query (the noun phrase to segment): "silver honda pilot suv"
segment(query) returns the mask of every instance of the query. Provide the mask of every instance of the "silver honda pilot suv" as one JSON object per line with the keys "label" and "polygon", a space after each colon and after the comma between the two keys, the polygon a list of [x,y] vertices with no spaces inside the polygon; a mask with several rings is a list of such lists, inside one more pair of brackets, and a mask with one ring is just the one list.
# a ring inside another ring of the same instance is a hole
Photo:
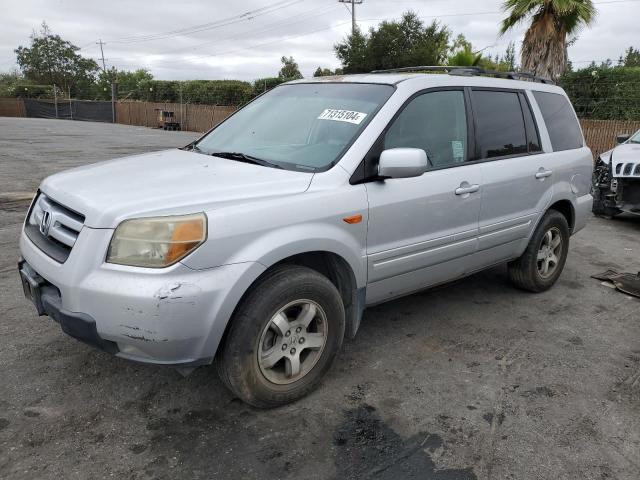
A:
{"label": "silver honda pilot suv", "polygon": [[21,236],[19,271],[26,296],[33,301],[39,314],[53,318],[68,335],[125,359],[177,367],[186,375],[193,367],[215,363],[225,384],[242,400],[259,407],[274,407],[302,397],[318,385],[342,345],[343,338],[356,335],[365,308],[505,262],[514,286],[533,292],[545,291],[556,282],[566,261],[570,236],[583,228],[592,206],[591,185],[592,159],[573,109],[561,87],[542,82],[498,78],[453,71],[448,74],[380,73],[302,80],[284,84],[262,95],[185,148],[138,155],[74,169],[44,179],[28,213]]}

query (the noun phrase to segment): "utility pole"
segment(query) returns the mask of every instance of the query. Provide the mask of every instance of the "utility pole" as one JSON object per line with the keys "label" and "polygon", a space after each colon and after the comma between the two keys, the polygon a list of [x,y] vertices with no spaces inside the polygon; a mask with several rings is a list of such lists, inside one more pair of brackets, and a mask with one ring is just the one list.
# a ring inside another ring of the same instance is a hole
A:
{"label": "utility pole", "polygon": [[179,95],[180,105],[180,125],[182,129],[184,127],[183,108],[183,83],[184,82],[180,81]]}
{"label": "utility pole", "polygon": [[70,108],[70,119],[73,120],[73,106],[71,98],[70,85],[68,88],[69,110]]}
{"label": "utility pole", "polygon": [[[357,27],[356,20],[355,5],[359,4],[358,5],[363,3],[363,0],[338,0],[339,3],[347,4],[351,4],[351,8],[350,11],[352,18],[352,37],[355,33],[355,31]],[[346,8],[349,10],[349,7]]]}
{"label": "utility pole", "polygon": [[58,117],[58,111],[57,92],[57,88],[55,84],[53,86],[54,100],[55,110],[56,120]]}
{"label": "utility pole", "polygon": [[112,118],[112,123],[116,123],[116,104],[117,94],[115,78],[116,77],[115,68],[111,75],[111,96]]}
{"label": "utility pole", "polygon": [[103,45],[105,45],[105,44],[100,38],[98,42],[95,43],[98,44],[100,46],[103,69],[103,71],[106,75],[106,67],[103,49]]}
{"label": "utility pole", "polygon": [[107,73],[105,60],[104,55],[103,46],[107,44],[100,39],[97,43],[100,47],[102,64],[103,68],[103,73],[108,76],[111,84],[111,95],[112,117],[112,123],[116,123],[116,86],[115,82],[116,74],[115,69],[109,74]]}

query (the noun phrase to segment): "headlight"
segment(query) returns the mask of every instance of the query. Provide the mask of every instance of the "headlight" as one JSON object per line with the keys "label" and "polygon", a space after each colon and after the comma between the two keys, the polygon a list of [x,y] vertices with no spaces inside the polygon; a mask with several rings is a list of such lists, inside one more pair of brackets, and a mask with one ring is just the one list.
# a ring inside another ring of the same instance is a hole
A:
{"label": "headlight", "polygon": [[111,263],[143,267],[165,267],[176,263],[194,250],[205,241],[207,229],[207,219],[204,213],[189,215],[143,218],[124,221],[116,228],[109,247],[106,262]]}

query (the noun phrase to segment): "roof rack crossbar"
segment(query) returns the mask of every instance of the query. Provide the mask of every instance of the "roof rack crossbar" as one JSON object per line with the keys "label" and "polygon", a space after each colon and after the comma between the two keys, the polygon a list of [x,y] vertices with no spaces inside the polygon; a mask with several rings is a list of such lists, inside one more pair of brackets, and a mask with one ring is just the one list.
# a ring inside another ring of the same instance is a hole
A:
{"label": "roof rack crossbar", "polygon": [[375,74],[382,73],[397,73],[420,72],[443,72],[451,75],[472,76],[491,76],[500,78],[504,78],[516,80],[527,80],[540,83],[553,85],[555,84],[552,80],[542,77],[536,76],[528,72],[506,72],[491,70],[476,66],[415,66],[411,67],[403,67],[391,69],[375,70],[369,73]]}

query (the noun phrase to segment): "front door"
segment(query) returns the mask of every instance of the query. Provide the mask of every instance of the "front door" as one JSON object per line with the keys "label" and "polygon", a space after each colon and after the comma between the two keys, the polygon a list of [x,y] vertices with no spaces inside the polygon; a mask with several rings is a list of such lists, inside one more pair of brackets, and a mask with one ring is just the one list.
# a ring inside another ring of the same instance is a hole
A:
{"label": "front door", "polygon": [[481,202],[481,164],[465,164],[469,157],[469,117],[463,89],[428,91],[417,96],[408,102],[384,134],[383,149],[406,147],[425,149],[431,169],[420,177],[379,181],[366,183],[369,205],[369,218],[367,244],[368,270],[367,304],[376,303],[432,285],[456,278],[464,274],[466,259],[477,250],[478,220]]}

